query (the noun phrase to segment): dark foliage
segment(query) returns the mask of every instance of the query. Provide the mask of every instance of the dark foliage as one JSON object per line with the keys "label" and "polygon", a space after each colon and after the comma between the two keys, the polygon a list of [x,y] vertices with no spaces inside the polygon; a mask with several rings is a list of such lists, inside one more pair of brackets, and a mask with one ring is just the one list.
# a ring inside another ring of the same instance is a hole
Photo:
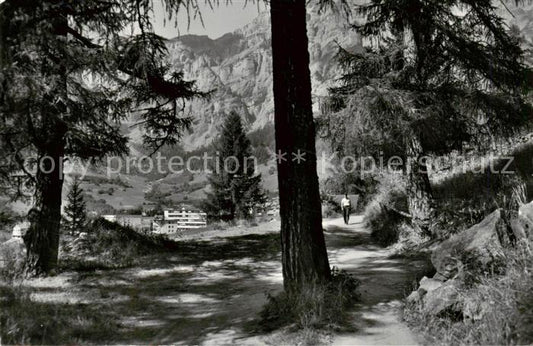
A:
{"label": "dark foliage", "polygon": [[67,204],[64,211],[65,213],[65,223],[66,229],[73,233],[81,231],[84,227],[87,219],[86,214],[86,204],[84,200],[84,192],[80,185],[80,181],[77,179],[75,179],[72,184],[71,188],[67,196]]}
{"label": "dark foliage", "polygon": [[[183,111],[186,100],[207,95],[197,90],[194,82],[185,80],[182,72],[171,70],[165,63],[166,48],[164,39],[154,34],[150,23],[153,3],[149,0],[75,1],[46,0],[41,2],[8,0],[0,4],[0,156],[4,164],[0,167],[0,186],[15,198],[35,191],[35,214],[28,236],[29,266],[34,273],[51,272],[57,265],[62,186],[63,182],[61,168],[66,157],[77,157],[84,160],[100,159],[108,155],[120,155],[128,153],[127,138],[120,130],[120,123],[134,112],[137,116],[139,126],[145,127],[144,143],[154,151],[166,144],[175,144],[183,131],[189,126],[190,119]],[[195,0],[164,1],[169,14],[181,8],[197,9]],[[141,33],[125,37],[124,32],[127,26],[137,25]],[[39,166],[43,157],[47,163]]]}
{"label": "dark foliage", "polygon": [[[533,109],[527,101],[527,94],[532,86],[529,76],[533,73],[524,63],[524,54],[518,38],[512,35],[490,2],[454,1],[440,2],[377,0],[356,9],[367,17],[366,25],[354,26],[362,35],[380,36],[379,44],[356,52],[340,49],[338,57],[345,73],[341,79],[341,86],[332,89],[329,108],[333,114],[328,127],[334,148],[342,152],[380,156],[405,155],[406,133],[419,137],[424,151],[440,154],[461,147],[463,142],[480,136],[507,135],[532,119]],[[452,8],[458,5],[464,6],[465,16],[453,12]]]}
{"label": "dark foliage", "polygon": [[256,163],[251,153],[251,144],[244,131],[240,116],[232,111],[225,121],[219,138],[215,145],[218,159],[211,169],[213,173],[208,177],[213,191],[208,196],[205,206],[208,213],[213,217],[217,217],[227,220],[231,220],[235,218],[246,218],[250,216],[249,210],[264,203],[265,197],[261,187],[261,176],[255,172],[256,168]]}
{"label": "dark foliage", "polygon": [[2,299],[2,308],[0,312],[0,336],[5,344],[75,344],[86,338],[96,343],[105,343],[109,341],[108,337],[117,331],[119,324],[111,317],[107,316],[90,304],[51,304],[47,302],[36,302],[30,299],[30,291],[24,288],[1,287],[0,292],[0,299]]}

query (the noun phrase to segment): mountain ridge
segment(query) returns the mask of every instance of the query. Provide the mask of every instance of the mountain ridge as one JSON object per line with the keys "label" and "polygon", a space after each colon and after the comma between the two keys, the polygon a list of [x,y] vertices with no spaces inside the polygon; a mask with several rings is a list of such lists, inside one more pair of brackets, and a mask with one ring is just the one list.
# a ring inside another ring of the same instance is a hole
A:
{"label": "mountain ridge", "polygon": [[[211,98],[207,100],[194,100],[187,105],[186,111],[193,119],[193,125],[183,139],[182,145],[185,150],[194,150],[209,144],[215,139],[225,115],[235,110],[242,118],[245,127],[248,132],[261,129],[273,123],[274,107],[272,85],[272,59],[270,41],[270,15],[268,11],[263,11],[248,25],[214,39],[204,35],[183,35],[168,40],[167,45],[169,52],[168,62],[174,69],[183,71],[186,79],[195,80],[201,90],[215,90]],[[318,100],[327,95],[328,89],[341,74],[334,57],[339,46],[348,49],[362,49],[364,40],[352,29],[344,16],[332,10],[319,11],[319,6],[310,6],[307,17],[307,28],[309,44],[310,68],[314,101],[314,112],[318,111]],[[517,27],[528,45],[533,44],[533,4],[519,6],[498,4],[500,14],[509,24]]]}
{"label": "mountain ridge", "polygon": [[[270,39],[270,21],[268,12],[262,12],[248,25],[215,39],[199,35],[185,35],[170,39],[167,44],[169,55],[168,61],[174,69],[184,71],[185,78],[196,81],[201,90],[215,90],[211,98],[207,100],[194,100],[187,107],[186,112],[193,117],[193,125],[183,140],[183,149],[192,150],[209,144],[216,136],[225,115],[234,110],[240,115],[247,131],[258,130],[273,123],[274,107],[272,85],[272,61]],[[338,44],[350,48],[361,46],[362,42],[358,34],[349,30],[349,23],[337,13],[330,11],[319,12],[316,7],[312,7],[308,14],[308,30],[311,78],[315,100],[327,95],[327,89],[336,78],[340,76],[334,59]]]}

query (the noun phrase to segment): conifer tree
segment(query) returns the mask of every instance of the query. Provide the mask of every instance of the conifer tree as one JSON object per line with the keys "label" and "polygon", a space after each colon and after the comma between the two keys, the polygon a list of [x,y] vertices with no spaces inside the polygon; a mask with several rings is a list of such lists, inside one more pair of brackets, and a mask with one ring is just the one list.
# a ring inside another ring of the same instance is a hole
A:
{"label": "conifer tree", "polygon": [[64,211],[65,213],[66,228],[70,231],[71,235],[73,235],[77,232],[79,233],[85,225],[86,221],[86,205],[83,194],[84,192],[80,185],[80,181],[76,178],[73,182],[69,192],[67,196],[67,204]]}
{"label": "conifer tree", "polygon": [[366,23],[353,25],[360,35],[379,38],[359,53],[340,48],[339,59],[345,72],[340,86],[332,89],[330,128],[334,147],[348,154],[398,156],[403,158],[407,181],[407,192],[410,213],[418,229],[427,231],[434,208],[433,198],[424,157],[428,154],[443,154],[462,147],[463,143],[487,134],[506,136],[533,119],[533,110],[527,98],[533,81],[531,70],[524,62],[524,53],[519,40],[508,28],[491,1],[452,0],[448,1],[396,0],[373,0],[368,4],[358,7],[357,11],[366,17]]}
{"label": "conifer tree", "polygon": [[251,144],[245,133],[240,116],[232,111],[226,118],[219,138],[215,146],[217,159],[213,168],[213,172],[209,178],[212,190],[208,195],[206,208],[211,215],[225,219],[246,218],[250,215],[249,210],[264,203],[265,199],[264,193],[261,187],[261,175],[256,173],[255,161],[252,155]]}
{"label": "conifer tree", "polygon": [[[165,40],[154,33],[151,23],[153,0],[80,0],[6,0],[0,4],[0,160],[0,187],[11,187],[12,198],[21,197],[20,179],[22,173],[34,191],[34,211],[26,243],[28,251],[28,267],[30,274],[48,274],[57,266],[63,180],[62,166],[66,157],[76,157],[83,160],[100,159],[108,155],[128,154],[128,139],[120,130],[122,121],[131,116],[138,120],[137,124],[145,128],[144,142],[155,150],[166,144],[175,144],[183,131],[190,123],[190,118],[183,114],[186,100],[205,95],[198,91],[194,82],[185,80],[182,71],[174,71],[167,65]],[[164,0],[165,7],[170,15],[182,8],[196,12],[198,8],[196,0]],[[134,27],[138,27],[137,34],[127,35]]]}

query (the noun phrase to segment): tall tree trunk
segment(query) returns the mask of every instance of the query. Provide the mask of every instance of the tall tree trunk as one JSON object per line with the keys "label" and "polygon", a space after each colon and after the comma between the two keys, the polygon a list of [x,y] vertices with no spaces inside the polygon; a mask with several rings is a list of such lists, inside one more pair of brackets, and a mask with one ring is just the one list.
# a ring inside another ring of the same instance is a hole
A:
{"label": "tall tree trunk", "polygon": [[424,152],[420,142],[416,134],[408,138],[407,149],[407,158],[408,162],[407,173],[407,194],[409,211],[412,217],[413,225],[423,233],[428,233],[430,230],[430,224],[434,209],[433,196],[425,162],[422,159]]}
{"label": "tall tree trunk", "polygon": [[[31,215],[29,233],[25,239],[28,253],[28,271],[30,275],[50,274],[56,269],[58,260],[59,236],[60,230],[63,178],[63,162],[66,144],[65,135],[69,129],[62,119],[68,111],[66,102],[68,98],[67,87],[67,70],[64,64],[53,62],[47,66],[43,66],[43,73],[48,72],[58,77],[51,94],[58,99],[52,108],[42,109],[40,133],[36,134],[35,144],[39,153],[40,162],[38,164],[36,177],[34,215]],[[68,17],[64,14],[59,14],[51,20],[52,32],[56,34],[60,40],[67,44],[67,33],[65,29],[68,25]],[[60,4],[62,0],[51,0],[55,4]]]}
{"label": "tall tree trunk", "polygon": [[33,211],[29,216],[31,224],[28,233],[25,238],[28,253],[27,266],[29,275],[49,274],[57,267],[58,257],[59,235],[61,216],[62,189],[63,183],[62,161],[63,159],[63,146],[59,142],[55,150],[44,153],[41,166],[38,170],[36,180],[35,205]]}
{"label": "tall tree trunk", "polygon": [[[276,150],[278,154],[278,173],[281,225],[282,263],[285,290],[290,293],[296,293],[303,287],[312,284],[326,282],[330,277],[330,270],[322,227],[321,204],[316,166],[315,130],[312,112],[311,87],[309,64],[308,42],[306,30],[306,15],[305,0],[271,0],[271,17],[275,121]],[[298,154],[302,160],[296,160]]]}

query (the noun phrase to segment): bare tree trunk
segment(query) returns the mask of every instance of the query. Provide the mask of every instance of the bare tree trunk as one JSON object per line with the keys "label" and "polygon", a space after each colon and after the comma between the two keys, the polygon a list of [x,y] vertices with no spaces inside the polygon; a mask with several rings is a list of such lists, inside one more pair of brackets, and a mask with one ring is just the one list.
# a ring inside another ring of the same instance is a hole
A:
{"label": "bare tree trunk", "polygon": [[[40,160],[38,164],[36,178],[34,215],[31,216],[29,232],[25,238],[28,254],[27,266],[29,275],[51,274],[57,268],[58,257],[63,181],[63,162],[66,144],[65,135],[68,129],[62,118],[68,111],[66,101],[68,97],[67,90],[67,69],[62,63],[50,63],[50,66],[43,66],[43,73],[49,71],[59,77],[54,88],[53,96],[57,96],[57,101],[52,109],[42,109],[40,133],[36,134],[34,141],[38,151]],[[65,29],[68,24],[67,15],[59,15],[51,20],[53,26],[52,31],[67,44],[67,34]],[[54,0],[56,4],[61,0]]]}
{"label": "bare tree trunk", "polygon": [[433,196],[427,170],[426,163],[421,159],[424,154],[420,141],[415,135],[408,139],[407,148],[407,157],[408,161],[407,174],[407,192],[409,211],[412,217],[412,221],[414,226],[424,233],[429,232],[431,219],[434,209]]}
{"label": "bare tree trunk", "polygon": [[28,268],[28,273],[31,275],[50,274],[57,267],[58,257],[59,235],[61,216],[61,210],[63,178],[62,166],[63,154],[63,148],[58,146],[56,151],[46,153],[36,176],[35,208],[30,216],[31,225],[25,240],[28,252],[27,264]]}
{"label": "bare tree trunk", "polygon": [[[296,294],[301,288],[311,284],[324,282],[330,279],[330,270],[322,227],[321,204],[316,166],[315,130],[312,112],[311,87],[309,65],[308,41],[306,30],[306,15],[305,0],[271,0],[271,18],[274,84],[276,150],[278,154],[278,173],[281,225],[282,260],[285,291]],[[301,155],[299,161],[295,155]]]}

